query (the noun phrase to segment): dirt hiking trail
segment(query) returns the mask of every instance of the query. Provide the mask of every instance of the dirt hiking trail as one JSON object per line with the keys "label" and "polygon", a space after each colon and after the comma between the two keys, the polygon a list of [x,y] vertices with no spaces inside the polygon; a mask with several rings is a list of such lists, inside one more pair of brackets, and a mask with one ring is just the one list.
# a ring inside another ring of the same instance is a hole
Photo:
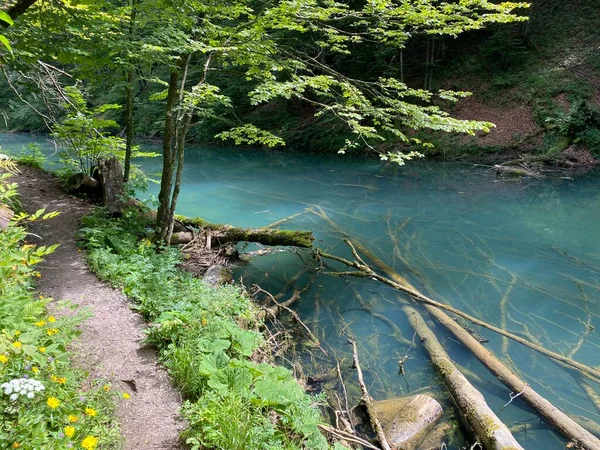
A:
{"label": "dirt hiking trail", "polygon": [[73,347],[75,362],[78,366],[89,372],[91,378],[106,378],[118,389],[131,395],[130,399],[120,401],[117,409],[119,421],[125,438],[124,449],[179,449],[178,436],[184,425],[178,414],[181,403],[181,395],[171,386],[167,371],[157,364],[157,352],[150,347],[142,345],[144,323],[141,317],[130,309],[129,301],[123,294],[97,279],[89,270],[75,243],[76,235],[82,216],[91,211],[91,205],[85,201],[71,196],[62,191],[58,178],[39,170],[21,166],[22,173],[11,179],[18,183],[24,209],[30,213],[42,208],[48,211],[60,211],[59,217],[30,225],[30,232],[38,236],[30,236],[31,243],[42,245],[60,244],[59,248],[37,267],[41,275],[38,284],[39,294],[59,300],[71,300],[82,308],[88,308],[93,315],[80,326],[81,334]]}

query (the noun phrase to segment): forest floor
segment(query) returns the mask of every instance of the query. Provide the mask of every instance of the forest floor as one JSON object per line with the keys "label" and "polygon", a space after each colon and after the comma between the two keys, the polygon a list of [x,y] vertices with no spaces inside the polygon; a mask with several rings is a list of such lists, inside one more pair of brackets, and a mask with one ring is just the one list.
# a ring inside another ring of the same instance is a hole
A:
{"label": "forest floor", "polygon": [[92,210],[90,203],[67,194],[63,191],[57,178],[40,170],[22,166],[22,173],[11,179],[18,183],[24,209],[30,213],[42,208],[48,211],[59,211],[61,215],[51,220],[30,224],[31,242],[40,245],[60,244],[57,250],[46,258],[38,268],[41,275],[38,284],[39,294],[59,300],[69,300],[78,306],[73,313],[88,309],[92,315],[80,325],[81,335],[72,348],[76,365],[88,372],[91,378],[107,379],[116,389],[130,394],[130,399],[120,401],[116,411],[125,440],[124,449],[179,449],[178,435],[185,425],[178,415],[182,397],[171,385],[167,371],[157,363],[157,354],[153,348],[143,344],[143,318],[130,309],[130,304],[123,294],[97,279],[88,269],[83,254],[76,246],[77,234],[81,218]]}

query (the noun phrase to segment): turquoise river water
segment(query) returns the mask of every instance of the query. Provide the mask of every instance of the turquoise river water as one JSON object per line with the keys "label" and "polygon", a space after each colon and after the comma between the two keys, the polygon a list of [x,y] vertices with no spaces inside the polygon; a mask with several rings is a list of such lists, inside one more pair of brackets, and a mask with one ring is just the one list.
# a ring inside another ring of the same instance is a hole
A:
{"label": "turquoise river water", "polygon": [[[342,238],[351,237],[430,296],[589,366],[600,366],[600,213],[600,172],[578,178],[504,180],[496,178],[487,168],[462,164],[418,161],[399,168],[374,160],[272,151],[190,147],[187,153],[178,213],[245,227],[261,227],[293,215],[281,228],[312,230],[319,248],[346,258],[353,258]],[[355,372],[349,368],[352,354],[344,333],[355,336],[367,383],[375,400],[430,391],[451,411],[441,383],[418,341],[412,349],[389,324],[396,324],[405,340],[411,341],[414,334],[401,308],[402,295],[374,280],[327,275],[328,271],[345,269],[328,261],[319,272],[311,251],[284,251],[256,258],[235,270],[247,286],[256,283],[276,294],[308,287],[293,307],[318,338],[329,358],[313,345],[297,345],[294,358],[302,363],[304,375],[313,376],[340,361],[348,385],[354,384]],[[594,403],[582,388],[582,379],[541,355],[515,342],[506,342],[487,329],[469,326],[488,341],[485,345],[519,373],[536,390],[562,410],[593,425],[600,423],[600,404]],[[472,355],[441,328],[430,323],[452,358],[469,372],[469,377],[525,448],[563,449],[566,442],[536,418],[525,402],[518,398],[508,405],[509,393]],[[55,147],[43,138],[18,135],[0,135],[0,153],[19,154],[24,144],[35,141],[50,155]],[[160,171],[160,158],[137,161],[149,175]],[[406,356],[404,378],[398,374],[398,359]],[[456,448],[467,445],[458,438],[449,447]],[[152,185],[147,196],[157,195],[158,186]],[[600,387],[590,381],[591,388],[600,397]],[[244,250],[257,250],[252,244]]]}

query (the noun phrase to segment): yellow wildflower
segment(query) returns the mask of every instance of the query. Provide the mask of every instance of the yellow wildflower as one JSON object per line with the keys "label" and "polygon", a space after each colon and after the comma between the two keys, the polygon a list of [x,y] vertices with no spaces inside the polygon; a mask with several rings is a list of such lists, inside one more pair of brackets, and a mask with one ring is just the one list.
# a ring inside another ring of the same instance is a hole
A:
{"label": "yellow wildflower", "polygon": [[72,423],[74,423],[78,422],[79,418],[77,417],[79,416],[73,415],[72,414],[68,416],[68,421]]}
{"label": "yellow wildflower", "polygon": [[52,329],[48,329],[47,332],[48,335],[51,336],[58,333],[59,331],[59,330],[55,328],[50,328]]}
{"label": "yellow wildflower", "polygon": [[35,366],[33,366],[31,370],[32,370],[33,373],[37,374],[39,372],[39,368]]}
{"label": "yellow wildflower", "polygon": [[12,343],[12,346],[16,349],[20,349],[22,347],[22,343],[18,341],[16,341]]}
{"label": "yellow wildflower", "polygon": [[98,443],[98,438],[93,436],[89,435],[85,437],[81,443],[82,448],[86,450],[94,450],[96,447]]}
{"label": "yellow wildflower", "polygon": [[16,330],[14,333],[15,336],[17,336],[21,335],[21,331],[20,330]]}
{"label": "yellow wildflower", "polygon": [[110,386],[109,385],[105,385],[101,388],[106,392],[108,392],[110,390]]}
{"label": "yellow wildflower", "polygon": [[50,408],[55,409],[61,404],[60,400],[54,397],[49,397],[47,400],[47,404]]}
{"label": "yellow wildflower", "polygon": [[75,428],[72,426],[65,426],[63,432],[64,430],[64,435],[68,437],[69,438],[73,437],[75,433]]}
{"label": "yellow wildflower", "polygon": [[88,417],[93,417],[97,415],[97,411],[93,408],[89,407],[86,407],[85,410],[86,415],[90,416]]}
{"label": "yellow wildflower", "polygon": [[21,444],[19,442],[15,442],[12,444],[12,448],[16,449],[21,447]]}
{"label": "yellow wildflower", "polygon": [[46,347],[40,347],[39,350],[41,353],[45,353],[46,351]]}
{"label": "yellow wildflower", "polygon": [[206,326],[207,324],[207,320],[206,318],[202,318],[201,323],[202,326]]}
{"label": "yellow wildflower", "polygon": [[53,316],[49,316],[47,319],[49,323],[53,323],[56,322],[56,318]]}
{"label": "yellow wildflower", "polygon": [[67,380],[66,377],[58,377],[58,376],[53,374],[51,377],[51,380],[59,384],[65,384]]}
{"label": "yellow wildflower", "polygon": [[42,275],[38,272],[34,272],[33,275],[38,278],[42,277],[40,276]]}
{"label": "yellow wildflower", "polygon": [[42,320],[41,321],[35,322],[35,324],[34,325],[38,327],[42,327],[46,325],[46,322]]}
{"label": "yellow wildflower", "polygon": [[125,399],[130,399],[130,394],[126,393],[123,393],[122,396]]}
{"label": "yellow wildflower", "polygon": [[9,359],[6,355],[2,354],[1,356],[0,354],[0,363],[6,364],[7,363]]}

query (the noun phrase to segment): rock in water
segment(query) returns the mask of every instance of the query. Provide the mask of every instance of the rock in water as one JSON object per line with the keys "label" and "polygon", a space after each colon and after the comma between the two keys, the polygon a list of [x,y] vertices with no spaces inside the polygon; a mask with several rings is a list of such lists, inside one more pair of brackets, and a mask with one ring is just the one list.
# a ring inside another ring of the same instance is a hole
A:
{"label": "rock in water", "polygon": [[233,279],[231,272],[225,267],[221,265],[213,265],[208,268],[202,279],[205,283],[214,287],[222,285],[231,282]]}
{"label": "rock in water", "polygon": [[397,398],[373,402],[376,411],[390,445],[397,450],[413,450],[417,448],[432,430],[443,413],[441,405],[434,399],[425,395],[416,395],[403,398]]}

